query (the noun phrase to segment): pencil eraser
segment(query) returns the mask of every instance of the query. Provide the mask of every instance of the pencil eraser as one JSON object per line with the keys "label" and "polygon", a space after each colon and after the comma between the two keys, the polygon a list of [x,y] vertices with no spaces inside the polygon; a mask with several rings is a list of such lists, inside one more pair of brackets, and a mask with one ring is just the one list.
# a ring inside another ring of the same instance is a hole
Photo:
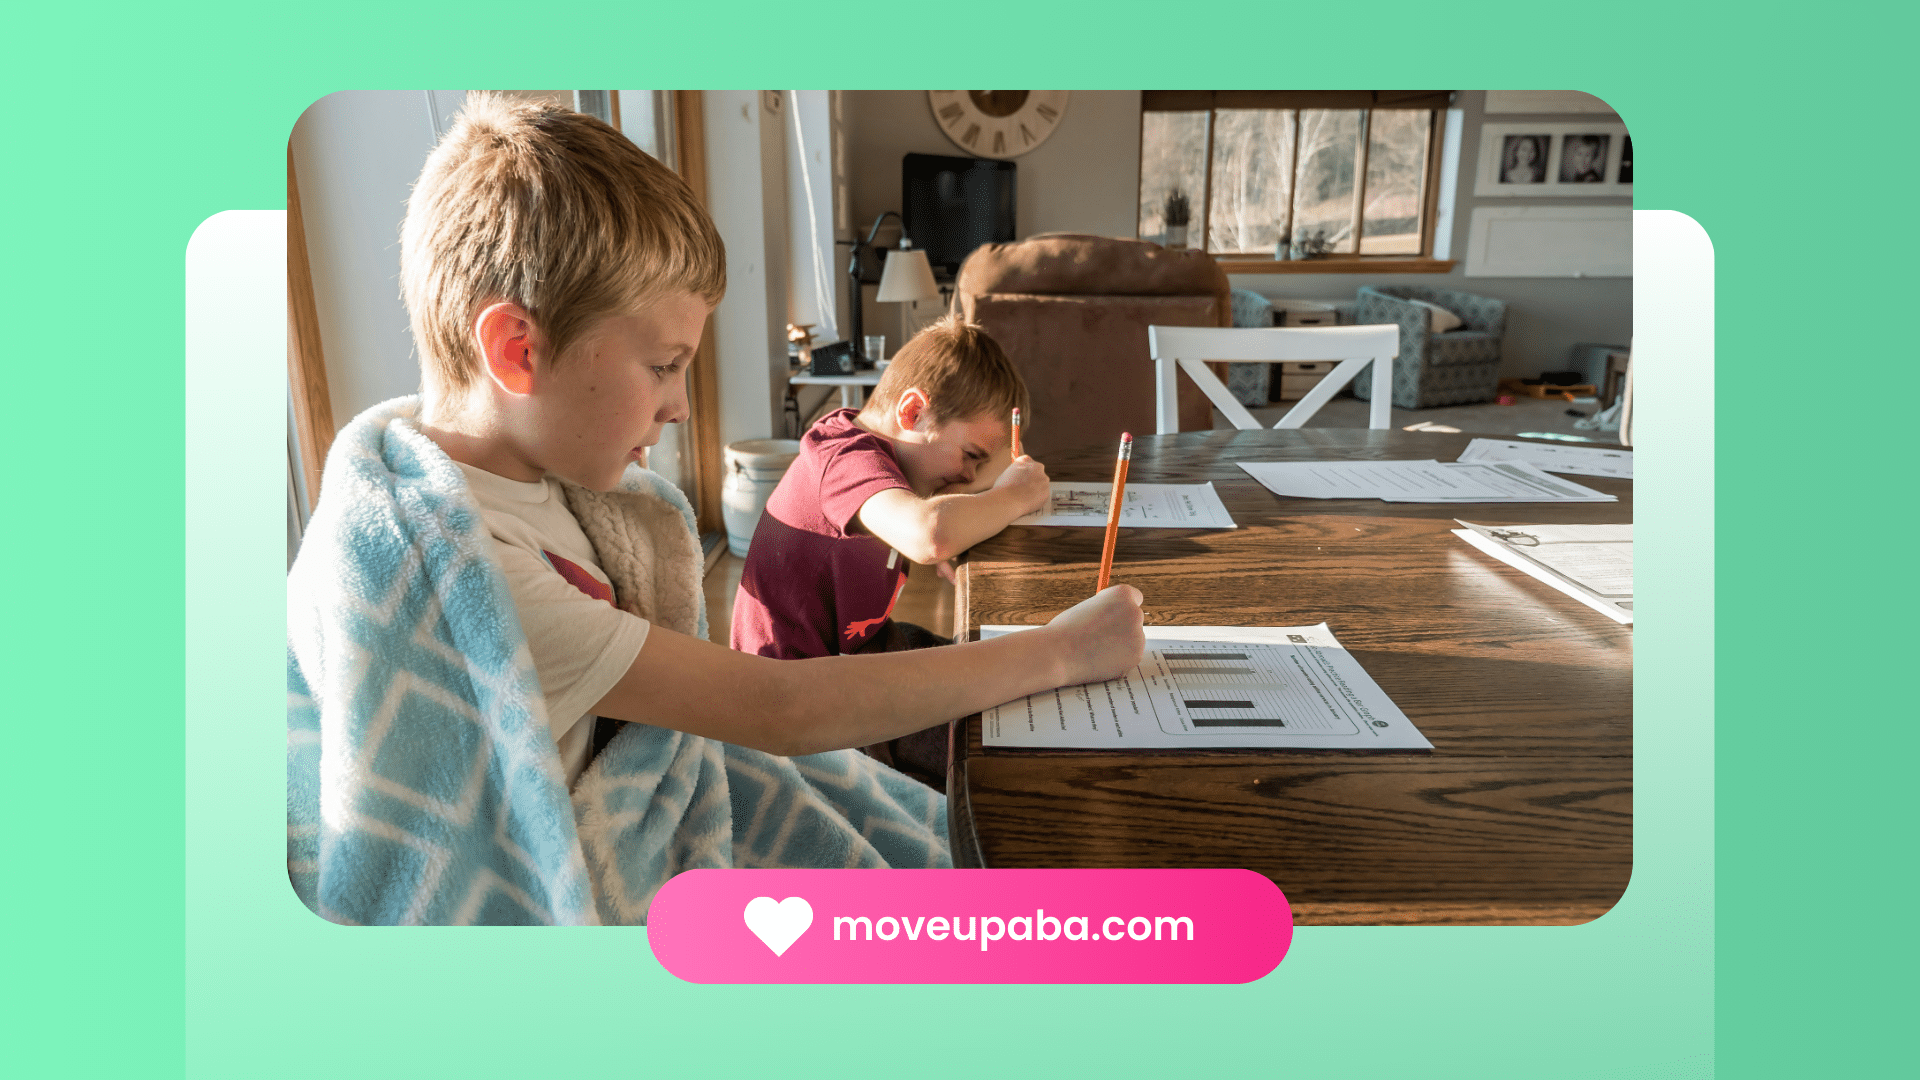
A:
{"label": "pencil eraser", "polygon": [[1123,432],[1120,440],[1124,443],[1130,443],[1132,440],[1132,435],[1128,432]]}

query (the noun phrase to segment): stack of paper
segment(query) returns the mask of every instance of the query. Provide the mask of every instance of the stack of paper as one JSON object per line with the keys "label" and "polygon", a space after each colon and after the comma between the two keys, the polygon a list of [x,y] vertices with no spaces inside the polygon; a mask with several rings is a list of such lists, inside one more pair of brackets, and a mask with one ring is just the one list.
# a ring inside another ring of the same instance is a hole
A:
{"label": "stack of paper", "polygon": [[1528,502],[1615,502],[1617,497],[1551,476],[1525,461],[1443,463],[1430,459],[1418,461],[1349,461],[1281,463],[1240,463],[1240,468],[1277,495],[1296,498],[1343,499],[1375,498],[1389,502],[1441,502],[1499,503]]}
{"label": "stack of paper", "polygon": [[1485,526],[1459,521],[1466,528],[1451,530],[1468,543],[1576,599],[1620,623],[1633,623],[1632,525],[1561,525]]}
{"label": "stack of paper", "polygon": [[1478,438],[1474,438],[1458,458],[1458,462],[1523,461],[1550,472],[1632,479],[1633,452],[1629,450],[1613,448],[1572,446]]}
{"label": "stack of paper", "polygon": [[[1205,528],[1237,528],[1211,483],[1186,485],[1164,484],[1127,484],[1120,525],[1127,527]],[[1048,507],[1014,520],[1014,525],[1105,527],[1111,500],[1111,484],[1052,482]]]}
{"label": "stack of paper", "polygon": [[[1432,749],[1430,743],[1323,624],[1307,627],[1149,627],[1143,662],[1120,677],[1106,682],[1050,690],[989,709],[983,715],[983,743],[993,747],[1139,749],[1251,747],[1333,749]],[[983,639],[1029,627],[985,626]]]}

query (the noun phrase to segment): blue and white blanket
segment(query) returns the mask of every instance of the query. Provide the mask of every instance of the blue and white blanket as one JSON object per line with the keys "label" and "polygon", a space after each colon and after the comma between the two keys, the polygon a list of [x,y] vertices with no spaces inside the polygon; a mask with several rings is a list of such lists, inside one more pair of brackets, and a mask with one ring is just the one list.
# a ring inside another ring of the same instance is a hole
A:
{"label": "blue and white blanket", "polygon": [[[528,647],[479,511],[457,466],[418,429],[416,397],[370,408],[341,431],[328,456],[320,499],[289,577],[289,871],[298,895],[316,912],[336,922],[372,924],[641,924],[652,896],[673,873],[701,867],[933,867],[949,865],[945,802],[937,793],[853,750],[786,759],[660,727],[627,724],[568,793]],[[567,487],[568,499],[625,609],[669,629],[704,636],[706,621],[692,511],[676,488],[635,465],[614,493]]]}

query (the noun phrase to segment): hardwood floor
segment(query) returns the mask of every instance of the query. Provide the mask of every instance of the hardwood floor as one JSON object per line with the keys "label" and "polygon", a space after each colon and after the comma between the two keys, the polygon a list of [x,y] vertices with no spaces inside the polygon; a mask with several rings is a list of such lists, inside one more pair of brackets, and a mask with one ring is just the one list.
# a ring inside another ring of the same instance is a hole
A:
{"label": "hardwood floor", "polygon": [[[954,587],[931,568],[915,566],[893,613],[896,619],[917,624],[942,636],[951,636],[954,625]],[[709,621],[709,640],[728,645],[733,602],[739,583],[744,560],[729,553],[722,556],[707,575],[704,583]]]}
{"label": "hardwood floor", "polygon": [[744,560],[726,552],[708,572],[704,582],[704,589],[709,625],[708,640],[723,645],[729,644],[733,601],[738,588]]}

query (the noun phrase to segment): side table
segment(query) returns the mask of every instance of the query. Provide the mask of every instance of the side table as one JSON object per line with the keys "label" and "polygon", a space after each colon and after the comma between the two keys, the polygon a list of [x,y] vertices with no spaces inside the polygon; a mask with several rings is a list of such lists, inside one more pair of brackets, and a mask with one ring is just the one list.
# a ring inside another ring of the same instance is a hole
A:
{"label": "side table", "polygon": [[789,386],[814,385],[838,386],[842,408],[857,408],[864,403],[865,389],[877,385],[882,374],[879,370],[857,371],[850,375],[828,376],[817,376],[809,374],[804,368],[789,377]]}

